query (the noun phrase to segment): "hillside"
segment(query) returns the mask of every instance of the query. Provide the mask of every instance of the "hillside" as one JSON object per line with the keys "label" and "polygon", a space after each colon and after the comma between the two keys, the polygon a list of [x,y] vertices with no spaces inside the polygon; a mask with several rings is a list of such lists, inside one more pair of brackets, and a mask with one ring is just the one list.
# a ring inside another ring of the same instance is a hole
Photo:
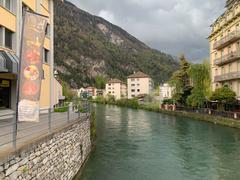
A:
{"label": "hillside", "polygon": [[169,55],[156,50],[152,49],[119,27],[112,24],[102,18],[90,14],[78,8],[72,4],[66,1],[63,3],[59,1],[56,1],[55,6],[55,65],[62,79],[70,84],[74,88],[91,85],[95,85],[95,77],[100,75],[106,78],[117,78],[124,80],[129,75],[136,71],[140,70],[150,75],[154,79],[155,83],[158,83],[169,79],[173,71],[177,70],[178,64],[173,57]]}

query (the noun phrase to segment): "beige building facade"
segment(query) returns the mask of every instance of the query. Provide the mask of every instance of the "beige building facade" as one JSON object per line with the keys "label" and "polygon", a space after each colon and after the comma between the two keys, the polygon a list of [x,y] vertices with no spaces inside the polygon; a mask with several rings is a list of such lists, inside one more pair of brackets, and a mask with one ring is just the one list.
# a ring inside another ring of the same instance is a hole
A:
{"label": "beige building facade", "polygon": [[118,99],[126,98],[127,96],[127,87],[125,83],[120,80],[116,79],[111,79],[113,80],[108,81],[105,87],[106,87],[105,90],[106,95],[111,95],[115,97],[115,99],[120,100]]}
{"label": "beige building facade", "polygon": [[25,10],[31,11],[48,17],[48,24],[46,30],[46,37],[44,42],[43,55],[43,65],[44,75],[42,80],[42,84],[40,100],[40,108],[46,108],[53,107],[55,102],[54,97],[54,78],[53,74],[54,54],[54,17],[53,0],[0,0],[0,109],[11,109],[15,110],[16,106],[16,93],[17,75],[18,71],[17,67],[19,62],[21,42],[21,33],[23,22],[23,15]]}
{"label": "beige building facade", "polygon": [[138,72],[133,74],[129,76],[128,75],[127,83],[128,95],[128,99],[131,99],[137,97],[141,95],[146,95],[150,94],[153,90],[153,82],[150,76],[141,72]]}
{"label": "beige building facade", "polygon": [[212,29],[211,35],[209,36],[210,48],[210,59],[211,69],[212,87],[213,91],[225,85],[227,85],[237,94],[237,98],[240,99],[240,0],[226,0],[226,9],[224,13],[211,25]]}

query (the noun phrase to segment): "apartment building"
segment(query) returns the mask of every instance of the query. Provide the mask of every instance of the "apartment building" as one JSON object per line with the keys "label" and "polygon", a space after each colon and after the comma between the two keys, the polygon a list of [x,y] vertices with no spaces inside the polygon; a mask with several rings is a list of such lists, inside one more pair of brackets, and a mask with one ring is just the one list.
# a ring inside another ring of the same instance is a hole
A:
{"label": "apartment building", "polygon": [[173,98],[172,97],[174,88],[167,83],[162,84],[164,85],[160,85],[160,100],[169,99]]}
{"label": "apartment building", "polygon": [[139,71],[139,72],[133,74],[129,76],[128,77],[127,81],[128,91],[128,99],[131,99],[139,96],[140,95],[147,95],[151,93],[153,89],[153,82],[150,76],[144,73]]}
{"label": "apartment building", "polygon": [[210,47],[210,53],[212,85],[212,89],[214,90],[221,87],[226,84],[234,91],[236,92],[238,99],[240,99],[240,0],[226,0],[226,9],[224,13],[219,17],[216,20],[211,26],[212,27],[212,31],[209,37]]}
{"label": "apartment building", "polygon": [[107,88],[105,90],[107,95],[111,95],[115,97],[116,99],[120,99],[128,97],[127,96],[127,87],[125,83],[120,80],[116,79],[111,79],[113,80],[108,81],[105,87]]}
{"label": "apartment building", "polygon": [[54,50],[54,43],[53,16],[53,0],[0,0],[0,109],[16,109],[16,89],[18,68],[19,59],[20,55],[21,39],[21,33],[23,21],[23,12],[26,10],[41,14],[48,17],[48,24],[46,30],[46,37],[44,42],[43,55],[43,65],[44,75],[42,80],[42,84],[40,100],[40,108],[46,108],[53,107],[55,101],[54,96],[54,78],[53,74]]}

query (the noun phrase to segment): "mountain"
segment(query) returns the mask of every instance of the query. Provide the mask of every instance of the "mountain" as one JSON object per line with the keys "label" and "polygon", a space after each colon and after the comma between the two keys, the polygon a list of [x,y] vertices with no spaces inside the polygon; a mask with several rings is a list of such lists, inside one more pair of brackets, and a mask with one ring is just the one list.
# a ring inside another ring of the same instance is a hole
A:
{"label": "mountain", "polygon": [[136,71],[142,71],[150,75],[157,84],[162,82],[168,80],[172,73],[178,68],[179,64],[172,56],[151,48],[131,35],[120,27],[114,25],[100,17],[92,15],[80,9],[69,2],[55,1],[55,66],[63,80],[67,82],[74,88],[78,88],[83,86],[94,85],[96,77],[101,76],[107,79],[110,78],[117,78],[126,81],[126,77]]}

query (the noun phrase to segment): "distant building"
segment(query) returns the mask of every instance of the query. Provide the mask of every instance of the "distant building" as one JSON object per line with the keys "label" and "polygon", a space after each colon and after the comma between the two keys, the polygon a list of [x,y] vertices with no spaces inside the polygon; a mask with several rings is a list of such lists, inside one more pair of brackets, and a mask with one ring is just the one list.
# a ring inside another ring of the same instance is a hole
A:
{"label": "distant building", "polygon": [[128,99],[134,98],[143,95],[147,95],[151,93],[153,89],[153,82],[150,76],[139,71],[139,72],[133,74],[129,76],[128,77],[127,81],[128,89]]}
{"label": "distant building", "polygon": [[63,88],[61,83],[55,78],[54,79],[54,106],[61,104],[61,101],[62,103],[65,99],[65,96],[63,96]]}
{"label": "distant building", "polygon": [[174,88],[167,83],[166,83],[162,85],[160,85],[160,99],[161,101],[165,99],[171,99],[172,97],[173,92]]}
{"label": "distant building", "polygon": [[98,90],[94,87],[87,87],[86,89],[85,87],[85,92],[89,93],[88,94],[88,97],[92,97],[95,98],[96,96],[96,90]]}
{"label": "distant building", "polygon": [[81,89],[77,89],[73,90],[77,93],[77,95],[79,98],[82,97],[82,96],[85,91],[85,89],[83,88],[79,88]]}
{"label": "distant building", "polygon": [[125,83],[120,80],[116,79],[111,79],[113,80],[108,81],[106,85],[106,95],[111,95],[115,97],[117,99],[126,98],[127,96],[127,87]]}
{"label": "distant building", "polygon": [[212,29],[211,35],[209,36],[210,48],[210,61],[211,69],[212,85],[212,89],[215,90],[227,84],[237,95],[238,99],[240,99],[240,15],[240,0],[226,0],[226,8],[225,12],[218,17],[215,22],[211,25]]}
{"label": "distant building", "polygon": [[104,96],[106,91],[104,90],[106,89],[96,89],[96,97],[100,96]]}

